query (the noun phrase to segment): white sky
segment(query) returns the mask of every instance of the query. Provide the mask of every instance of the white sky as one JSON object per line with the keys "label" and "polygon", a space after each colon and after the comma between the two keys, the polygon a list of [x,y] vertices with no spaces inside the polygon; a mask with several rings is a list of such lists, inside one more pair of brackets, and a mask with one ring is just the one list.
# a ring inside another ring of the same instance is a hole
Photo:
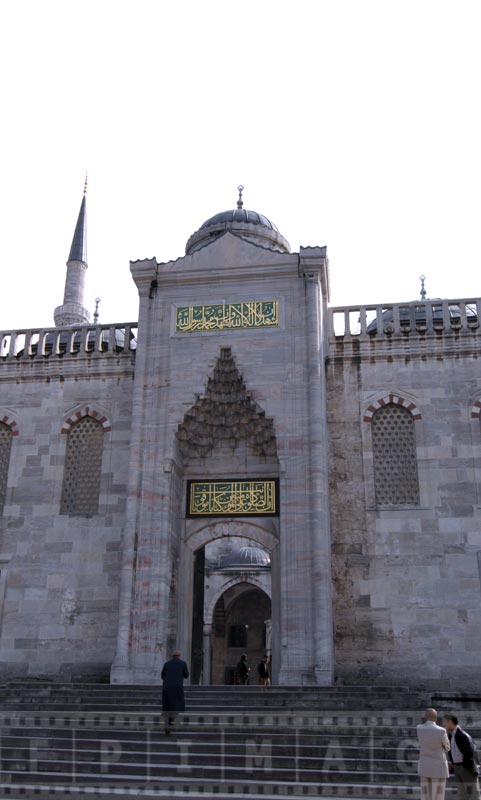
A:
{"label": "white sky", "polygon": [[53,308],[62,302],[66,263],[81,200],[84,176],[88,170],[88,269],[85,305],[93,312],[95,296],[101,296],[100,322],[128,321],[137,319],[137,298],[128,260],[155,256],[160,262],[183,255],[186,240],[210,215],[235,206],[238,183],[244,184],[245,207],[268,215],[297,251],[300,245],[328,245],[333,305],[417,299],[420,274],[426,274],[428,296],[453,298],[479,295],[481,151],[481,5],[478,0],[297,0],[293,2],[262,0],[127,0],[5,0],[0,4],[1,189],[0,244],[1,264],[0,329],[53,325]]}

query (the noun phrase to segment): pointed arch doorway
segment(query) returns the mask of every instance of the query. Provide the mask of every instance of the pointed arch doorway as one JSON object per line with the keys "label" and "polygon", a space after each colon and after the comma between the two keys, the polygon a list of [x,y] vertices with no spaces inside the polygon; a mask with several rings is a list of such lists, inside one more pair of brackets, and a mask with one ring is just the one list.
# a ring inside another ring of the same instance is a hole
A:
{"label": "pointed arch doorway", "polygon": [[223,520],[200,527],[199,523],[188,520],[179,576],[185,601],[180,608],[179,627],[180,639],[185,642],[184,652],[190,655],[192,683],[215,684],[232,683],[234,669],[241,655],[246,652],[251,660],[252,674],[255,682],[257,664],[267,650],[272,657],[274,681],[279,655],[279,627],[278,568],[277,547],[278,541],[277,520],[251,521]]}
{"label": "pointed arch doorway", "polygon": [[236,667],[242,655],[247,654],[247,662],[251,670],[250,677],[250,684],[257,684],[257,665],[269,648],[268,632],[271,620],[271,599],[265,591],[247,580],[240,580],[225,591],[217,601],[214,608],[211,622],[210,649],[210,664],[205,664],[206,671],[210,672],[210,683],[215,685],[220,684],[233,684],[237,682]]}

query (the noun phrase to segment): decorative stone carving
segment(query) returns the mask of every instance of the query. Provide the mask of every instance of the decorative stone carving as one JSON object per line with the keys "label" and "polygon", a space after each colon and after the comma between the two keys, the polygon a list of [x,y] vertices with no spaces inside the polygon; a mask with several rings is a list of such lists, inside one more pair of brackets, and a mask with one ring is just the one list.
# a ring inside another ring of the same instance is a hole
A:
{"label": "decorative stone carving", "polygon": [[186,458],[203,458],[210,454],[216,445],[228,446],[234,450],[241,440],[247,440],[256,455],[267,457],[276,457],[276,443],[273,420],[265,417],[265,413],[248,393],[234,360],[230,348],[222,348],[220,356],[215,367],[213,376],[209,379],[204,397],[199,397],[193,407],[187,412],[181,425],[179,425],[177,436],[181,453]]}

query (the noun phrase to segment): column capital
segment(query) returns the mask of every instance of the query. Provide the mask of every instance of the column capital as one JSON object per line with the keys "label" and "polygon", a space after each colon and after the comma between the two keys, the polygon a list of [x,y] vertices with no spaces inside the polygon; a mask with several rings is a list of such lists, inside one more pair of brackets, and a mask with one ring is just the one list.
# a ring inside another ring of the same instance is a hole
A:
{"label": "column capital", "polygon": [[138,289],[140,297],[149,293],[153,282],[157,277],[157,269],[158,265],[156,259],[147,259],[130,262],[130,270],[134,281]]}
{"label": "column capital", "polygon": [[324,245],[323,247],[300,247],[299,256],[299,275],[309,282],[320,282],[322,291],[323,298],[328,301],[330,297],[329,274],[329,262],[327,256],[327,249]]}

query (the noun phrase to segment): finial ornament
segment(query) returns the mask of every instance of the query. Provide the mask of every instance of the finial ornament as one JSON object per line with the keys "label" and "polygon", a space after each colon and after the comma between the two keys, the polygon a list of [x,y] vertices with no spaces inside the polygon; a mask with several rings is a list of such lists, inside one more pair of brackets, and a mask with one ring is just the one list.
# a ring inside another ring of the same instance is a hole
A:
{"label": "finial ornament", "polygon": [[243,208],[243,203],[242,194],[244,189],[244,185],[240,185],[237,187],[239,194],[239,196],[237,202],[237,206],[238,210]]}
{"label": "finial ornament", "polygon": [[420,279],[421,283],[421,287],[420,296],[421,300],[424,300],[426,298],[425,281],[425,276],[421,275],[419,279]]}
{"label": "finial ornament", "polygon": [[84,195],[87,193],[88,183],[88,172],[86,172],[83,191]]}
{"label": "finial ornament", "polygon": [[93,320],[94,324],[97,324],[99,318],[98,307],[101,300],[98,296],[96,299],[95,297],[95,310],[93,316]]}

